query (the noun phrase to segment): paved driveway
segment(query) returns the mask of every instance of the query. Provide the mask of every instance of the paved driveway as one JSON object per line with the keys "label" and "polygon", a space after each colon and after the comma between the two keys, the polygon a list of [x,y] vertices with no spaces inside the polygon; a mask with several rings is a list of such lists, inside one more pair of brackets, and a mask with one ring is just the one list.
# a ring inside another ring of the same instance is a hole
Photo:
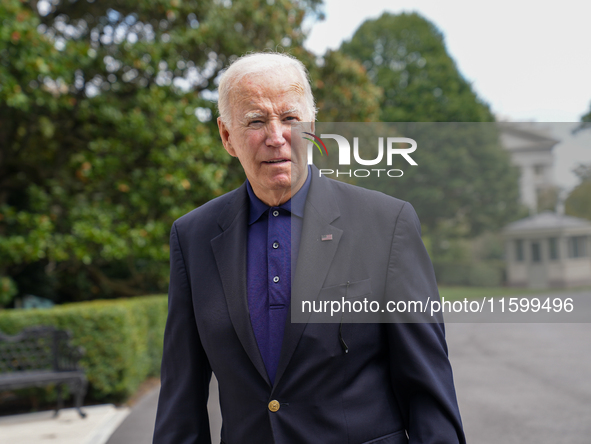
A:
{"label": "paved driveway", "polygon": [[468,442],[478,444],[543,444],[548,443],[587,444],[591,443],[591,324],[447,324],[447,335],[459,403]]}
{"label": "paved driveway", "polygon": [[[106,444],[151,444],[153,434],[159,391],[157,387],[138,402],[124,421],[108,440]],[[212,443],[217,444],[220,442],[221,427],[221,415],[219,409],[219,403],[217,381],[213,377],[210,386],[209,412]]]}

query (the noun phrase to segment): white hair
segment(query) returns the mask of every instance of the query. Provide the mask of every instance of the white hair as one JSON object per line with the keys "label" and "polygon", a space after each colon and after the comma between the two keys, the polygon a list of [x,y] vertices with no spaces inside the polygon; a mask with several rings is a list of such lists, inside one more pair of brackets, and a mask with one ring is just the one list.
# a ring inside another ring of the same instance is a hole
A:
{"label": "white hair", "polygon": [[239,84],[244,77],[250,75],[263,75],[273,71],[284,69],[292,70],[301,80],[301,85],[304,90],[304,95],[307,105],[308,117],[311,121],[315,121],[316,115],[316,110],[308,73],[303,63],[291,55],[273,52],[265,52],[263,53],[255,53],[244,55],[233,62],[225,71],[221,76],[218,89],[218,108],[221,120],[227,125],[231,125],[231,106],[230,99],[231,93]]}

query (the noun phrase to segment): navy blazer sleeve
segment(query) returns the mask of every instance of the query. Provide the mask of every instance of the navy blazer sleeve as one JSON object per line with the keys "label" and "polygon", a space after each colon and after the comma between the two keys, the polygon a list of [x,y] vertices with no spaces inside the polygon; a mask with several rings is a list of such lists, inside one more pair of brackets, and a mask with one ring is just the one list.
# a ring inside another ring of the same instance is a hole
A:
{"label": "navy blazer sleeve", "polygon": [[189,281],[176,227],[173,225],[170,238],[170,276],[168,310],[168,316],[164,338],[164,346],[161,373],[161,388],[154,434],[153,444],[211,444],[207,403],[211,370],[208,360],[201,343],[196,325]]}
{"label": "navy blazer sleeve", "polygon": [[[392,381],[403,418],[406,424],[410,444],[442,444],[465,443],[465,440],[456,398],[451,367],[449,362],[444,330],[443,319],[439,315],[438,322],[420,322],[428,319],[415,318],[413,323],[389,323],[387,327],[390,352],[390,367]],[[429,300],[440,300],[432,264],[422,241],[419,220],[414,209],[409,203],[405,203],[397,219],[391,249],[387,280],[387,298],[408,301],[415,300],[425,303]]]}

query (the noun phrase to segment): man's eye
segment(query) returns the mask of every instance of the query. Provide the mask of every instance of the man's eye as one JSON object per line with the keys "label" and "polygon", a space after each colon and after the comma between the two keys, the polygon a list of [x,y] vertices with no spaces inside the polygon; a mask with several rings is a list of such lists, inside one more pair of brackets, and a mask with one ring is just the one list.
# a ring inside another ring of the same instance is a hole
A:
{"label": "man's eye", "polygon": [[299,119],[295,116],[289,116],[285,118],[285,120],[290,121],[296,121]]}

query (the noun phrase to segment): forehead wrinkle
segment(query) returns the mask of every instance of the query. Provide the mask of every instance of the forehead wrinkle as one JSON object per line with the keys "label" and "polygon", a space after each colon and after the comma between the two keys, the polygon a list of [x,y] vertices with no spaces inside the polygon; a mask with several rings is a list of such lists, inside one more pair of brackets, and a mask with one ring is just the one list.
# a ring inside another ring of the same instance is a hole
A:
{"label": "forehead wrinkle", "polygon": [[269,113],[282,116],[291,113],[296,113],[298,117],[304,114],[305,104],[299,103],[305,95],[303,87],[300,81],[292,78],[291,82],[286,82],[281,85],[282,81],[280,78],[278,82],[257,76],[249,76],[245,78],[229,92],[231,109],[240,112],[236,117],[240,120],[250,120],[267,116]]}
{"label": "forehead wrinkle", "polygon": [[288,88],[288,91],[292,91],[300,95],[304,95],[304,89],[300,82],[293,82],[295,83],[291,83]]}

